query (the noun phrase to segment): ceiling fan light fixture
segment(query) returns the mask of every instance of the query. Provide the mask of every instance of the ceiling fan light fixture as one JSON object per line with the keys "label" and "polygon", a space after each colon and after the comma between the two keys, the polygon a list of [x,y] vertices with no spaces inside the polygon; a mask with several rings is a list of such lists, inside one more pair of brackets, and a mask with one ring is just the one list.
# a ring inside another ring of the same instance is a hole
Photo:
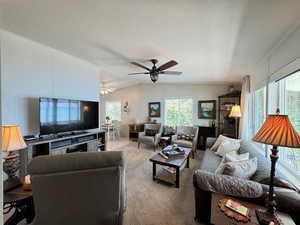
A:
{"label": "ceiling fan light fixture", "polygon": [[150,78],[153,83],[155,83],[158,79],[158,74],[150,74]]}
{"label": "ceiling fan light fixture", "polygon": [[153,83],[157,82],[158,78],[159,78],[159,74],[174,75],[180,75],[181,73],[182,72],[174,71],[165,71],[168,69],[178,64],[175,60],[171,60],[166,63],[162,65],[157,68],[156,65],[157,62],[158,64],[158,60],[156,59],[151,59],[148,61],[152,62],[153,65],[151,69],[139,63],[135,62],[131,62],[131,64],[132,64],[139,67],[144,69],[148,71],[147,72],[143,72],[133,73],[127,74],[130,75],[131,75],[149,74],[150,78]]}
{"label": "ceiling fan light fixture", "polygon": [[111,92],[112,92],[112,90],[108,88],[104,87],[100,88],[100,94],[103,95],[107,94]]}

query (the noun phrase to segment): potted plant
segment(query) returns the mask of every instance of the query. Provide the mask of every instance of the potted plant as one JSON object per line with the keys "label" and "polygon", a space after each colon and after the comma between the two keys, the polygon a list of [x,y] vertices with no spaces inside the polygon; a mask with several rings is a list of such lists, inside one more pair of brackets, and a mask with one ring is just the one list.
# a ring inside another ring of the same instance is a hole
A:
{"label": "potted plant", "polygon": [[104,117],[106,118],[106,122],[107,124],[110,123],[110,117],[108,116]]}

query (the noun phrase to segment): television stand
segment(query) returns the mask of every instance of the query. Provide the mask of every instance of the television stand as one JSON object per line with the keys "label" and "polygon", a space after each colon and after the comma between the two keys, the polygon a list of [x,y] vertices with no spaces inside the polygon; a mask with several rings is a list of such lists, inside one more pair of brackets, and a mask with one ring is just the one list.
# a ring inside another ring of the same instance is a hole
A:
{"label": "television stand", "polygon": [[71,131],[73,132],[69,132],[59,133],[53,136],[56,136],[58,138],[64,137],[68,137],[74,135],[88,134],[90,132],[84,131]]}
{"label": "television stand", "polygon": [[22,164],[26,168],[21,168],[20,173],[20,177],[23,178],[27,173],[27,167],[33,158],[38,156],[45,155],[60,155],[75,152],[87,152],[106,151],[106,138],[105,131],[101,130],[91,131],[92,132],[85,131],[73,132],[68,134],[64,133],[64,136],[50,135],[46,137],[41,138],[29,141],[26,141],[28,151],[21,151],[20,155]]}

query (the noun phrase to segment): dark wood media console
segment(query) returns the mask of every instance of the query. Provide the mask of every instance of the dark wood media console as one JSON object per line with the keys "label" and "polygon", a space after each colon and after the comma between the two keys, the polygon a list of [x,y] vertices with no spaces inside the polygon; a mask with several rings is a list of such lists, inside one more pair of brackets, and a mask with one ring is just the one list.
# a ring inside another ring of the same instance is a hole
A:
{"label": "dark wood media console", "polygon": [[43,155],[59,155],[68,153],[81,152],[85,152],[106,151],[106,138],[105,131],[99,130],[98,131],[79,133],[81,134],[72,134],[64,136],[50,136],[45,138],[41,138],[34,140],[26,142],[27,146],[27,151],[22,151],[20,156],[22,164],[24,167],[20,169],[20,177],[23,178],[27,173],[27,167],[31,160],[35,157]]}

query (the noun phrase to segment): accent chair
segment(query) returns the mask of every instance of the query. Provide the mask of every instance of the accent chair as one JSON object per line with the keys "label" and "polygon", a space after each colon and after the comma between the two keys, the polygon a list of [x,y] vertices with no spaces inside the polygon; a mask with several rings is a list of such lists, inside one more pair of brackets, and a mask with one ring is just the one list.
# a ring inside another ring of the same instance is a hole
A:
{"label": "accent chair", "polygon": [[123,152],[111,151],[109,152],[85,152],[51,156],[40,156],[33,159],[29,166],[29,173],[31,177],[35,210],[35,217],[32,225],[64,225],[68,224],[77,225],[98,225],[102,224],[111,225],[121,225],[123,222],[123,213],[125,212],[126,204],[125,167]]}
{"label": "accent chair", "polygon": [[192,149],[192,155],[193,159],[197,148],[198,136],[198,127],[188,126],[177,126],[176,129],[176,134],[171,136],[171,143],[173,144],[177,144],[178,146],[190,148]]}
{"label": "accent chair", "polygon": [[161,124],[145,124],[144,127],[144,132],[140,132],[138,138],[138,148],[140,148],[140,144],[152,145],[154,148],[154,152],[159,143],[162,131],[161,126]]}

